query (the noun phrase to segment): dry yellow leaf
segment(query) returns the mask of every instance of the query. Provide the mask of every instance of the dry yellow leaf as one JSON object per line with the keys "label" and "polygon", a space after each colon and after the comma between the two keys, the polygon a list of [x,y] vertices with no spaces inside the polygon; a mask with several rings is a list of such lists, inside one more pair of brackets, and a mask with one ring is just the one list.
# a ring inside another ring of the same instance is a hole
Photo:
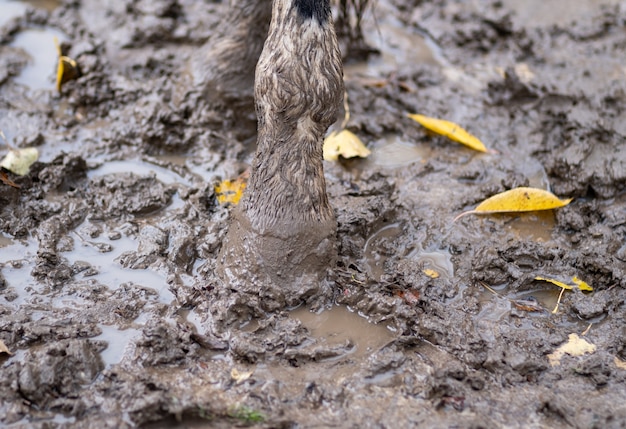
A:
{"label": "dry yellow leaf", "polygon": [[455,123],[418,114],[408,114],[408,117],[419,123],[424,127],[431,131],[444,136],[450,139],[480,152],[487,152],[487,149],[480,140]]}
{"label": "dry yellow leaf", "polygon": [[55,36],[54,41],[59,59],[57,67],[56,88],[58,92],[61,92],[61,88],[63,84],[78,77],[78,66],[75,60],[63,55],[62,54],[61,48],[57,38]]}
{"label": "dry yellow leaf", "polygon": [[424,274],[425,274],[429,277],[435,279],[439,277],[440,275],[438,272],[432,269],[423,269]]}
{"label": "dry yellow leaf", "polygon": [[558,366],[563,356],[566,354],[573,356],[581,356],[585,354],[595,352],[596,346],[579,337],[576,333],[571,333],[569,337],[568,341],[560,346],[552,353],[547,356],[551,366]]}
{"label": "dry yellow leaf", "polygon": [[619,369],[626,370],[626,361],[624,361],[618,358],[619,357],[614,357],[614,362],[615,364]]}
{"label": "dry yellow leaf", "polygon": [[0,166],[18,175],[22,176],[28,173],[30,167],[38,158],[39,154],[37,148],[25,148],[21,149],[12,149],[7,154],[0,162]]}
{"label": "dry yellow leaf", "polygon": [[323,147],[323,156],[326,161],[337,161],[340,155],[344,158],[350,158],[357,157],[366,158],[372,153],[355,134],[345,129],[338,132],[333,132],[325,139]]}
{"label": "dry yellow leaf", "polygon": [[534,280],[545,281],[551,283],[555,285],[564,289],[570,290],[574,287],[563,282],[553,279],[538,276],[534,278],[536,279]]}
{"label": "dry yellow leaf", "polygon": [[246,187],[246,182],[242,177],[233,181],[225,180],[215,186],[215,191],[217,199],[220,204],[225,204],[229,203],[235,205],[237,205],[242,196],[244,191]]}
{"label": "dry yellow leaf", "polygon": [[[569,290],[573,289],[573,286],[557,280],[538,276],[534,280],[546,281],[556,285],[564,289],[568,289]],[[593,287],[581,280],[574,276],[571,281],[576,284],[581,291],[593,291]]]}
{"label": "dry yellow leaf", "polygon": [[484,214],[501,213],[522,212],[546,210],[558,208],[562,207],[570,203],[573,199],[560,199],[550,192],[542,189],[526,187],[519,187],[495,195],[485,200],[481,203],[473,210],[462,213],[454,219],[455,220],[468,214]]}
{"label": "dry yellow leaf", "polygon": [[572,280],[578,287],[581,291],[593,291],[593,287],[592,287],[587,283],[582,280],[581,280],[575,276],[572,279]]}

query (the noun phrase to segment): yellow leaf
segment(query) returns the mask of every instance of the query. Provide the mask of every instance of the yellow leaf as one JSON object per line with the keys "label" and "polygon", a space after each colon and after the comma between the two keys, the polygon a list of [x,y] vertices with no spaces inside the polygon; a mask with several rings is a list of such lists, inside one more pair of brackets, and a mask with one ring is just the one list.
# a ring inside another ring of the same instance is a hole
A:
{"label": "yellow leaf", "polygon": [[522,212],[546,210],[563,207],[571,202],[572,198],[561,200],[549,191],[535,188],[523,187],[519,187],[495,195],[485,200],[481,203],[473,210],[462,213],[454,219],[456,220],[468,214],[485,214],[515,212]]}
{"label": "yellow leaf", "polygon": [[536,279],[535,280],[545,281],[553,284],[564,289],[570,290],[573,289],[573,286],[564,283],[554,279],[546,278],[538,276],[534,278]]}
{"label": "yellow leaf", "polygon": [[424,274],[425,274],[429,277],[435,279],[439,277],[440,275],[437,271],[430,269],[423,269]]}
{"label": "yellow leaf", "polygon": [[547,356],[552,367],[553,366],[558,366],[563,356],[566,354],[573,356],[581,356],[585,354],[595,352],[596,346],[579,337],[576,333],[571,333],[569,337],[568,341],[560,346],[552,353]]}
{"label": "yellow leaf", "polygon": [[419,123],[424,127],[431,131],[444,136],[450,139],[480,152],[487,152],[487,149],[480,140],[455,123],[449,121],[433,118],[418,114],[408,114],[408,117]]}
{"label": "yellow leaf", "polygon": [[341,130],[342,131],[332,133],[325,139],[323,147],[323,156],[326,161],[337,161],[340,155],[344,158],[360,157],[365,158],[369,156],[371,152],[355,134],[345,129]]}
{"label": "yellow leaf", "polygon": [[7,154],[0,162],[0,166],[18,175],[22,176],[28,173],[30,167],[38,158],[39,154],[37,148],[25,148],[21,149],[12,149]]}
{"label": "yellow leaf", "polygon": [[234,205],[238,204],[239,201],[242,196],[244,191],[246,187],[246,180],[240,178],[233,181],[225,180],[215,186],[215,191],[217,199],[220,204],[225,204],[229,203]]}
{"label": "yellow leaf", "polygon": [[[564,283],[556,280],[538,276],[534,279],[552,283],[564,289],[568,289],[569,290],[573,289],[573,286]],[[590,285],[574,276],[571,281],[576,284],[581,291],[593,291],[593,289]]]}
{"label": "yellow leaf", "polygon": [[591,286],[587,283],[579,279],[575,276],[572,279],[573,282],[578,286],[581,291],[593,291],[593,287]]}
{"label": "yellow leaf", "polygon": [[626,370],[626,361],[624,361],[618,358],[619,357],[614,357],[614,362],[617,367],[623,370]]}
{"label": "yellow leaf", "polygon": [[78,77],[79,73],[77,63],[72,59],[66,56],[62,55],[61,48],[57,38],[55,36],[54,41],[59,59],[57,67],[56,88],[58,92],[61,92],[61,88],[63,84]]}

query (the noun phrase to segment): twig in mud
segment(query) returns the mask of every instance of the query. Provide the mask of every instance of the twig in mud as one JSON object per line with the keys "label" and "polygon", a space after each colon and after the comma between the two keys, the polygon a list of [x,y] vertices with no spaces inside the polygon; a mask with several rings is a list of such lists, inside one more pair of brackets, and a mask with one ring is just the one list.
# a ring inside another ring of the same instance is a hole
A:
{"label": "twig in mud", "polygon": [[562,288],[560,293],[555,307],[551,313],[554,314],[556,314],[558,310],[561,299],[565,290],[565,288]]}
{"label": "twig in mud", "polygon": [[340,127],[341,130],[345,129],[350,118],[350,109],[348,99],[348,93],[346,89],[344,89],[344,101],[343,99],[344,109],[345,113],[344,118]]}

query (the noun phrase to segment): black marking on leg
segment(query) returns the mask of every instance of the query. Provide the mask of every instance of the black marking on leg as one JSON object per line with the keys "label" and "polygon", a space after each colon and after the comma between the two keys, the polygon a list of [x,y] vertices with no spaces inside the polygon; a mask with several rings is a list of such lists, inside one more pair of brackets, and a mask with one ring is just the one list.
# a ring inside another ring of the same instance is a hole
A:
{"label": "black marking on leg", "polygon": [[320,24],[324,24],[328,19],[331,13],[329,0],[294,0],[294,5],[297,10],[299,15],[304,19],[316,19]]}

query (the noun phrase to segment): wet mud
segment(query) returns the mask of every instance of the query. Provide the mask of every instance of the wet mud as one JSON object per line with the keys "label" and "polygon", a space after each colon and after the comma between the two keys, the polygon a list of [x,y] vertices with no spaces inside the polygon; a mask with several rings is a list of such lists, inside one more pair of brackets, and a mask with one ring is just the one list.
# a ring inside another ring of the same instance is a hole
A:
{"label": "wet mud", "polygon": [[[337,217],[338,261],[329,271],[327,300],[311,307],[255,309],[257,302],[230,303],[234,295],[222,287],[215,270],[233,208],[217,204],[213,186],[221,179],[233,179],[248,168],[256,147],[253,111],[213,100],[206,94],[196,56],[226,22],[226,4],[183,0],[27,2],[0,1],[0,128],[8,139],[0,144],[0,156],[12,147],[36,147],[41,155],[27,176],[8,175],[20,189],[0,183],[0,340],[10,353],[0,350],[0,425],[14,428],[161,427],[485,427],[617,428],[626,426],[626,99],[626,5],[615,0],[568,2],[563,0],[478,2],[381,0],[363,21],[367,44],[381,53],[344,66],[350,112],[349,126],[373,152],[369,159],[324,163],[329,199]],[[511,215],[454,217],[490,196],[519,185],[546,188],[573,202],[557,211]],[[455,121],[480,138],[492,151],[484,155],[428,133],[405,116],[410,111]],[[55,91],[55,35],[80,68],[81,76]],[[560,290],[536,276],[568,281],[575,276],[594,286],[594,292],[565,291],[555,312]],[[556,365],[552,355],[572,334],[595,346],[594,352],[565,354]]]}

